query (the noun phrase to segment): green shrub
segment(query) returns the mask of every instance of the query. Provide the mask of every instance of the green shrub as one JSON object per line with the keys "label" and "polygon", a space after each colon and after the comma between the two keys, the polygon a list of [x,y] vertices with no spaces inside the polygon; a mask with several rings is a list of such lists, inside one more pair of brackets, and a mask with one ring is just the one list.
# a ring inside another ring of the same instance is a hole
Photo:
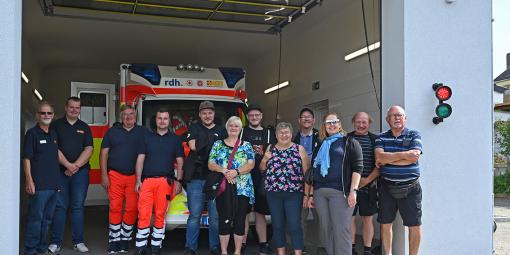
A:
{"label": "green shrub", "polygon": [[494,193],[497,194],[505,194],[510,195],[510,172],[508,172],[503,175],[494,177]]}

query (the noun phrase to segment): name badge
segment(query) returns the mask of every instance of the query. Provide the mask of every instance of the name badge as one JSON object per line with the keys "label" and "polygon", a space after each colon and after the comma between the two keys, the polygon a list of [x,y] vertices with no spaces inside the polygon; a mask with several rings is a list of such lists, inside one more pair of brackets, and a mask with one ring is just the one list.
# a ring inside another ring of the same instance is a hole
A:
{"label": "name badge", "polygon": [[45,140],[40,140],[40,144],[46,144],[47,141]]}
{"label": "name badge", "polygon": [[77,133],[83,134],[86,133],[82,130],[77,130]]}

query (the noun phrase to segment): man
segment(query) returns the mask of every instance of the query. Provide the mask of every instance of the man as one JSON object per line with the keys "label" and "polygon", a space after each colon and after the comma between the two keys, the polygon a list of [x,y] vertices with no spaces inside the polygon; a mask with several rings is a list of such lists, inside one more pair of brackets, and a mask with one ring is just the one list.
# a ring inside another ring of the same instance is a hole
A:
{"label": "man", "polygon": [[378,136],[368,131],[372,122],[372,118],[365,112],[357,112],[352,119],[352,123],[354,127],[354,131],[348,134],[359,142],[362,148],[363,156],[363,164],[364,168],[361,174],[361,178],[357,195],[357,203],[354,210],[351,229],[352,233],[352,254],[357,255],[355,248],[356,224],[355,220],[358,212],[362,219],[362,232],[364,248],[363,255],[372,255],[371,247],[372,241],[374,235],[373,216],[377,211],[377,189],[375,180],[379,174],[379,170],[375,166],[374,148],[376,137]]}
{"label": "man", "polygon": [[[195,255],[198,247],[198,239],[200,231],[200,224],[204,203],[204,198],[203,189],[206,177],[210,171],[207,166],[207,162],[213,142],[227,137],[225,128],[214,123],[215,113],[215,108],[213,103],[209,101],[202,101],[199,106],[199,116],[200,122],[190,126],[190,130],[187,138],[190,151],[189,157],[195,160],[190,164],[194,165],[184,171],[193,171],[184,174],[190,176],[187,185],[187,190],[188,208],[190,212],[187,223],[185,251],[184,255]],[[208,200],[209,242],[210,254],[219,254],[219,241],[218,218],[215,200]]]}
{"label": "man", "polygon": [[[274,131],[263,127],[261,125],[263,114],[261,107],[252,103],[247,110],[248,127],[245,127],[241,135],[241,139],[251,143],[255,154],[255,166],[251,172],[252,179],[253,179],[255,195],[255,203],[254,207],[255,215],[256,228],[259,244],[259,254],[266,255],[273,254],[273,253],[267,241],[267,224],[265,216],[270,214],[265,194],[260,191],[265,188],[262,186],[263,176],[259,169],[259,165],[268,146],[276,143],[276,139]],[[246,233],[243,241],[243,248],[245,245],[249,227],[248,216],[246,219]]]}
{"label": "man", "polygon": [[53,219],[51,244],[48,250],[53,253],[58,253],[61,249],[67,214],[69,208],[71,217],[72,229],[73,249],[80,252],[87,252],[88,249],[84,242],[84,204],[88,189],[89,183],[89,172],[90,168],[89,161],[93,151],[93,141],[91,131],[88,125],[79,118],[81,110],[81,100],[77,97],[71,97],[67,99],[65,106],[65,116],[57,120],[51,125],[51,129],[56,131],[59,149],[59,158],[61,173],[60,178],[62,190],[58,195],[57,204]]}
{"label": "man", "polygon": [[[180,182],[183,176],[182,169],[184,153],[180,137],[169,131],[170,116],[168,110],[164,109],[159,109],[156,114],[156,123],[157,129],[153,132],[147,131],[145,135],[144,142],[136,163],[136,183],[135,190],[139,193],[138,208],[138,227],[136,237],[136,255],[145,255],[147,248],[147,240],[149,236],[152,213],[154,207],[154,217],[151,241],[151,255],[159,255],[162,242],[165,236],[165,217],[168,206],[168,201],[172,193],[176,195],[180,193],[182,189]],[[170,181],[176,178],[179,181],[173,181],[174,185],[173,193],[170,190]],[[176,161],[177,177],[174,172],[174,163]]]}
{"label": "man", "polygon": [[142,145],[145,129],[135,124],[136,122],[136,113],[133,107],[129,105],[122,105],[120,115],[122,123],[118,123],[111,127],[106,133],[102,141],[100,157],[100,163],[102,178],[102,185],[107,190],[109,199],[109,241],[108,254],[128,253],[128,242],[131,238],[133,226],[137,218],[137,209],[138,195],[135,191],[136,178],[135,175],[135,166],[139,150]]}
{"label": "man", "polygon": [[60,188],[60,172],[58,156],[57,134],[49,128],[54,115],[53,107],[47,102],[40,102],[37,114],[37,124],[32,128],[28,130],[24,138],[23,159],[23,164],[26,182],[25,190],[29,196],[29,204],[26,228],[25,247],[25,255],[34,255],[47,252],[48,248],[46,241],[48,226],[52,219],[56,204],[58,192]]}
{"label": "man", "polygon": [[379,214],[379,221],[381,224],[381,237],[385,254],[391,254],[392,250],[392,224],[398,210],[402,217],[404,226],[407,226],[409,231],[409,254],[414,255],[418,254],[421,237],[421,219],[422,211],[421,207],[422,193],[419,181],[420,172],[418,162],[422,149],[421,137],[417,131],[406,128],[406,115],[404,109],[399,106],[393,106],[388,109],[386,120],[390,127],[390,130],[380,134],[376,141],[375,150],[376,164],[380,169],[379,204],[380,209]]}
{"label": "man", "polygon": [[[309,108],[304,107],[300,112],[298,120],[299,130],[293,137],[293,142],[304,147],[311,165],[321,143],[319,136],[319,131],[314,128],[315,122],[314,112]],[[304,252],[311,252],[312,254],[316,254],[320,252],[325,252],[320,235],[320,226],[318,223],[318,218],[315,208],[310,209],[304,208],[301,215],[303,230],[303,238],[305,242],[305,248]],[[303,204],[306,205],[309,197],[312,192],[310,192],[310,186],[307,185],[305,189],[305,196],[303,200]],[[312,248],[312,247],[320,248],[315,253]],[[307,220],[311,218],[315,219],[312,222]],[[311,211],[312,215],[309,215]]]}

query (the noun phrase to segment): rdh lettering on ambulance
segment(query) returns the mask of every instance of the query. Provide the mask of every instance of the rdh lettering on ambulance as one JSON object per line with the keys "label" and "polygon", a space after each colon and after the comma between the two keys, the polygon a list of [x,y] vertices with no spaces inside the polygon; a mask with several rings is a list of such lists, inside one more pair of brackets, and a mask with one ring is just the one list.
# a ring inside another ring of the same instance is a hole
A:
{"label": "rdh lettering on ambulance", "polygon": [[[245,111],[246,107],[245,78],[245,71],[240,68],[206,68],[192,65],[166,66],[160,66],[153,64],[121,64],[120,69],[120,80],[119,85],[77,82],[71,82],[71,95],[80,97],[82,101],[82,110],[80,118],[90,125],[94,139],[94,153],[91,159],[90,183],[86,205],[99,205],[108,203],[106,191],[101,187],[101,178],[99,162],[99,152],[103,136],[110,126],[119,121],[118,107],[123,104],[133,105],[137,111],[137,124],[153,129],[155,128],[155,115],[157,110],[162,107],[169,109],[171,117],[170,127],[173,132],[184,137],[187,135],[189,125],[198,121],[198,107],[201,101],[208,100],[215,104],[216,112],[215,124],[224,125],[229,116],[239,116],[244,124],[246,120]],[[187,206],[186,191],[178,195],[171,194],[169,206],[166,217],[166,225],[168,229],[185,226],[189,213]],[[208,221],[207,211],[203,213],[202,222],[205,227]],[[184,143],[186,155],[189,151],[188,144]]]}

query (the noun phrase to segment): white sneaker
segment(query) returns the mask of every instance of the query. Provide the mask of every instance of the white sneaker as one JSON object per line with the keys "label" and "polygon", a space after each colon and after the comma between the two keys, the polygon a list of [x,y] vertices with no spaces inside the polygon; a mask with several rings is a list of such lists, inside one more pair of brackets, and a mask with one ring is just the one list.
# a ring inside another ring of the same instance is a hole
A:
{"label": "white sneaker", "polygon": [[50,244],[48,247],[48,252],[49,250],[50,254],[54,254],[60,252],[61,248],[61,247],[56,244]]}
{"label": "white sneaker", "polygon": [[73,250],[81,252],[81,253],[88,252],[89,250],[85,244],[83,243],[78,243],[73,246]]}

